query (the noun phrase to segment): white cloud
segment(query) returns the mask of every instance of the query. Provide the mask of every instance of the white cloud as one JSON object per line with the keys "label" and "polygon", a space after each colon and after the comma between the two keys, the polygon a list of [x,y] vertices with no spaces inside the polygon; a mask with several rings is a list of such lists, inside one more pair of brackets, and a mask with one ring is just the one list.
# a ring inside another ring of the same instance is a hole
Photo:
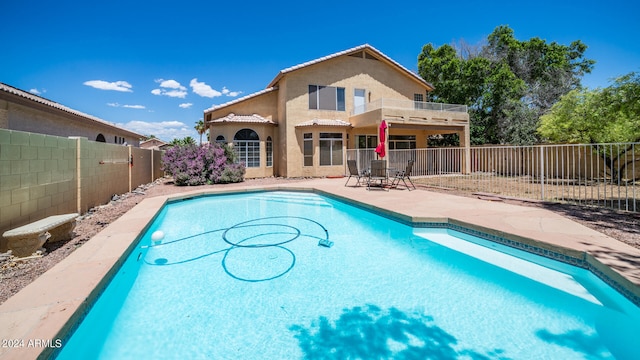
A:
{"label": "white cloud", "polygon": [[29,90],[29,92],[36,95],[40,95],[45,92],[47,91],[43,89],[42,91],[39,90],[35,88],[33,88]]}
{"label": "white cloud", "polygon": [[222,90],[222,94],[223,94],[230,97],[236,97],[242,93],[242,91],[231,91],[229,90],[225,87],[224,86]]}
{"label": "white cloud", "polygon": [[172,80],[157,79],[156,82],[160,84],[159,87],[170,88],[175,89],[186,90],[186,87],[182,86],[179,82],[176,81],[171,79]]}
{"label": "white cloud", "polygon": [[192,108],[190,107],[194,104],[190,103],[183,103],[178,106],[181,108],[185,109]]}
{"label": "white cloud", "polygon": [[109,82],[101,80],[90,80],[92,81],[87,81],[82,84],[98,89],[105,90],[111,90],[123,92],[134,92],[130,89],[133,87],[128,82],[124,81]]}
{"label": "white cloud", "polygon": [[176,138],[180,139],[185,137],[190,136],[197,140],[198,136],[196,130],[195,132],[194,126],[191,126],[179,121],[173,121],[151,122],[134,120],[126,123],[120,123],[115,125],[125,128],[143,135],[154,135],[158,138],[165,141],[170,141]]}
{"label": "white cloud", "polygon": [[152,94],[160,96],[165,96],[181,98],[185,98],[187,94],[187,88],[183,86],[178,82],[174,80],[155,79],[155,83],[159,83],[160,89],[153,89],[151,92]]}
{"label": "white cloud", "polygon": [[211,88],[210,86],[203,82],[198,82],[196,77],[190,81],[190,85],[192,89],[193,92],[203,97],[213,98],[214,97],[218,97],[222,95],[222,93],[218,91]]}
{"label": "white cloud", "polygon": [[171,97],[184,98],[186,97],[187,93],[187,91],[179,90],[171,90],[169,91],[163,91],[163,95]]}
{"label": "white cloud", "polygon": [[115,107],[119,107],[135,109],[145,109],[146,107],[142,105],[121,105],[118,103],[107,103],[108,106]]}

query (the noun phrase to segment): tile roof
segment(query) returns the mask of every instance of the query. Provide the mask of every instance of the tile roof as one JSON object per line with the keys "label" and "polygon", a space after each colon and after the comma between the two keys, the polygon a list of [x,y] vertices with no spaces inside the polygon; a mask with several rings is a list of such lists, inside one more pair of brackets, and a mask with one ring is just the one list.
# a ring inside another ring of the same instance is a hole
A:
{"label": "tile roof", "polygon": [[142,135],[115,125],[116,124],[111,123],[96,117],[70,108],[58,103],[11,86],[0,82],[0,90],[33,101],[59,110],[97,122],[107,126],[117,128],[118,130],[127,132],[137,137],[142,137]]}
{"label": "tile roof", "polygon": [[275,86],[280,79],[286,74],[300,69],[315,64],[344,55],[348,55],[363,50],[368,50],[376,54],[395,66],[407,75],[417,81],[433,89],[433,85],[429,83],[419,76],[372,46],[368,44],[364,44],[332,54],[281,70],[277,76],[270,82],[269,87]]}
{"label": "tile roof", "polygon": [[265,89],[245,96],[222,104],[217,105],[213,105],[212,107],[205,110],[204,111],[205,113],[211,111],[226,107],[246,100],[254,97],[279,89],[277,88],[279,87],[275,86],[273,87],[269,87]]}
{"label": "tile roof", "polygon": [[277,124],[273,121],[265,118],[257,114],[249,115],[237,115],[233,113],[229,113],[229,114],[221,118],[216,119],[206,122],[209,123],[223,123],[227,122],[240,123],[252,123],[273,124]]}
{"label": "tile roof", "polygon": [[352,125],[348,122],[342,120],[336,119],[313,119],[297,124],[296,127],[322,126],[347,127],[351,127]]}

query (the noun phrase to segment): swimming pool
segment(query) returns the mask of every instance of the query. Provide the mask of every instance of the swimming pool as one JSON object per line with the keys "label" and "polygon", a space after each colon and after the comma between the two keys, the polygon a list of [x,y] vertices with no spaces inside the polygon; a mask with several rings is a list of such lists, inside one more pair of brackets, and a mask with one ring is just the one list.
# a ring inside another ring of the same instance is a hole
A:
{"label": "swimming pool", "polygon": [[[314,357],[337,358],[457,358],[637,358],[634,336],[640,331],[640,309],[588,271],[506,247],[445,228],[415,228],[330,198],[310,193],[265,192],[204,197],[172,203],[165,207],[63,348],[58,358],[256,358],[273,359]],[[155,243],[151,234],[162,230],[164,237]],[[328,240],[334,243],[333,247],[318,246],[319,241]]]}

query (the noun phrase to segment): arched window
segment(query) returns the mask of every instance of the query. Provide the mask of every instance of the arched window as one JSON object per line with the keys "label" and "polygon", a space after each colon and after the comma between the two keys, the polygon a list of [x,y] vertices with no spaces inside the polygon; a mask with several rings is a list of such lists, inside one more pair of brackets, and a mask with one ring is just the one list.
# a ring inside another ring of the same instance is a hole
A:
{"label": "arched window", "polygon": [[103,134],[99,133],[101,134],[98,134],[95,141],[98,142],[106,142],[106,140]]}
{"label": "arched window", "polygon": [[226,144],[226,140],[224,136],[222,135],[218,135],[215,140],[216,142],[217,143],[221,145]]}
{"label": "arched window", "polygon": [[273,166],[273,151],[272,138],[269,136],[266,141],[266,166],[269,167]]}
{"label": "arched window", "polygon": [[244,162],[246,167],[260,167],[260,144],[258,134],[254,131],[250,129],[242,129],[235,134],[234,139],[234,147],[238,155],[240,161]]}

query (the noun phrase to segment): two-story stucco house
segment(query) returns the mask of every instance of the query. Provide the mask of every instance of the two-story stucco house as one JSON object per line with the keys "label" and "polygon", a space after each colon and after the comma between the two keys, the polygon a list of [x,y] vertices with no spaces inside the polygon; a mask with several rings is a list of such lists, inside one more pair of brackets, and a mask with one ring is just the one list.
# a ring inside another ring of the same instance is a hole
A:
{"label": "two-story stucco house", "polygon": [[[460,161],[468,170],[469,158],[469,118],[466,106],[429,103],[425,101],[433,86],[420,77],[370,45],[365,44],[282,70],[263,90],[204,111],[205,122],[209,129],[211,141],[232,143],[246,167],[248,178],[272,176],[295,177],[319,177],[345,174],[346,149],[369,149],[372,153],[380,140],[384,140],[385,150],[425,148],[430,135],[437,134],[458,133],[461,140],[460,146],[467,149]],[[379,128],[384,119],[387,126],[386,139],[378,138]]]}

